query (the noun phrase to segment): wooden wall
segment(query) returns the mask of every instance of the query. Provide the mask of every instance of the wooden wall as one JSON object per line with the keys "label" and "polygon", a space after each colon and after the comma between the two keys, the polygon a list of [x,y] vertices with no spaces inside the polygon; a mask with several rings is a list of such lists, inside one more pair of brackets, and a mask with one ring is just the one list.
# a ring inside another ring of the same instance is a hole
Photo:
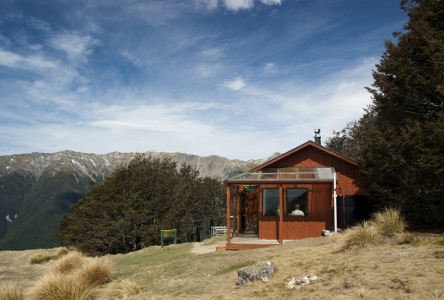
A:
{"label": "wooden wall", "polygon": [[[279,233],[279,216],[263,216],[262,201],[262,188],[279,188],[279,185],[264,185],[258,189],[259,207],[258,213],[259,215],[259,239],[278,239],[279,235],[283,240],[290,240],[321,236],[324,229],[332,229],[334,225],[333,214],[333,185],[326,183],[315,183],[311,184],[283,184],[283,209],[280,210],[283,215],[283,222],[281,226],[281,236]],[[286,188],[308,188],[308,214],[305,216],[288,216],[288,211],[286,205]]]}
{"label": "wooden wall", "polygon": [[314,147],[308,146],[266,167],[268,168],[279,168],[295,166],[321,166],[334,167],[336,171],[338,184],[337,189],[337,195],[351,195],[366,194],[364,190],[363,192],[359,187],[363,180],[362,176],[358,174],[358,166],[352,164],[348,162]]}

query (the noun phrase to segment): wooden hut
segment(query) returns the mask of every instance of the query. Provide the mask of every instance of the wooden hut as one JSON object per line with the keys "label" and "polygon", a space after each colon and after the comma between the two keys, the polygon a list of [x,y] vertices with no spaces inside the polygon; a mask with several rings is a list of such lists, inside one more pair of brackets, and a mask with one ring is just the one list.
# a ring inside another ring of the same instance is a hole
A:
{"label": "wooden hut", "polygon": [[364,178],[358,174],[358,163],[350,159],[332,151],[314,142],[309,141],[247,172],[226,180],[227,196],[227,237],[226,250],[254,248],[277,244],[281,244],[286,240],[293,240],[320,236],[326,232],[333,232],[337,229],[338,208],[334,199],[349,196],[365,195],[360,187]]}

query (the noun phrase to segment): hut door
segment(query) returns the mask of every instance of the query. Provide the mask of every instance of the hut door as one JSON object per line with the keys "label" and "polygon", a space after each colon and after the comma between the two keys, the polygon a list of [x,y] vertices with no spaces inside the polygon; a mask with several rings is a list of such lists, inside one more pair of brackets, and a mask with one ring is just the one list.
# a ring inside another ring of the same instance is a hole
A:
{"label": "hut door", "polygon": [[257,194],[255,193],[247,193],[244,198],[243,196],[244,202],[242,207],[243,209],[243,217],[244,221],[242,225],[243,228],[245,233],[257,233],[258,231],[257,205]]}

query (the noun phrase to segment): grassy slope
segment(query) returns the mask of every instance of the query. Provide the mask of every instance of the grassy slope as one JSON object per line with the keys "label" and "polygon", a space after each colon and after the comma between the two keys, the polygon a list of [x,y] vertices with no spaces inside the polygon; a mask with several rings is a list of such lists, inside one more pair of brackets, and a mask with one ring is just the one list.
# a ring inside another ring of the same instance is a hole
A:
{"label": "grassy slope", "polygon": [[[142,290],[140,294],[129,299],[245,299],[249,298],[278,299],[294,298],[299,299],[444,299],[444,235],[436,236],[417,235],[422,241],[407,245],[389,246],[385,245],[345,251],[340,251],[339,246],[326,237],[301,240],[278,246],[254,250],[222,252],[215,252],[204,254],[195,254],[190,251],[194,247],[192,243],[163,247],[151,247],[134,253],[105,257],[112,262],[114,271],[113,280],[128,278],[136,282]],[[17,281],[25,288],[29,288],[42,270],[49,267],[51,263],[39,265],[29,265],[29,258],[35,253],[55,250],[30,250],[17,252],[8,251],[0,252],[0,281],[9,280]],[[243,287],[236,287],[237,269],[255,262],[270,260],[277,265],[278,270],[268,283],[256,282]],[[306,275],[316,275],[320,278],[302,290],[290,290],[285,287],[291,277],[301,277]],[[440,246],[435,241],[441,241]]]}
{"label": "grassy slope", "polygon": [[81,185],[77,182],[76,178],[69,174],[64,172],[60,172],[51,177],[41,177],[32,187],[28,187],[28,190],[23,200],[17,204],[20,208],[14,211],[20,214],[14,222],[8,224],[7,230],[3,236],[0,235],[0,250],[12,250],[35,249],[45,247],[54,247],[60,244],[56,239],[56,234],[60,222],[67,210],[79,200],[87,191],[86,184]]}

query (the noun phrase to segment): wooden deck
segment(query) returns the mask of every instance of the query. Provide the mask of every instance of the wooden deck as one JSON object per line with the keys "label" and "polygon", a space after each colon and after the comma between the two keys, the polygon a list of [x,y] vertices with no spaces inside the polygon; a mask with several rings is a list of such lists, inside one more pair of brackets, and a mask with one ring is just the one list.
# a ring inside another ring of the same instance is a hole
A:
{"label": "wooden deck", "polygon": [[258,234],[239,234],[239,235],[230,239],[230,243],[225,242],[221,244],[216,247],[216,252],[220,252],[228,250],[241,250],[254,249],[266,247],[280,244],[278,240],[270,240],[258,239]]}

